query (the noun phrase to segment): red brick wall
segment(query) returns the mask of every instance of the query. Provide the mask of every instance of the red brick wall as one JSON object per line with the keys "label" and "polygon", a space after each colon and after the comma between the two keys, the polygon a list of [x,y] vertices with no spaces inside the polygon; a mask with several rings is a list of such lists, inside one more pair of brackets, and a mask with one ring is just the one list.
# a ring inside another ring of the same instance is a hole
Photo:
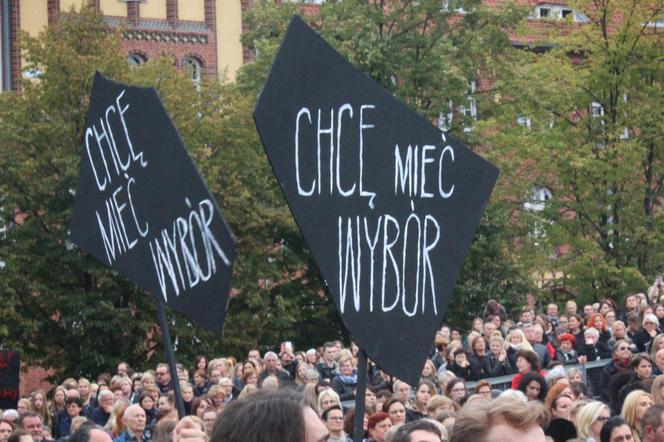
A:
{"label": "red brick wall", "polygon": [[[203,36],[207,37],[207,43],[179,43],[163,41],[163,35],[173,36],[179,34],[174,31],[163,32],[159,31],[156,32],[148,31],[139,27],[132,27],[126,29],[125,33],[130,33],[135,30],[144,37],[151,38],[137,39],[124,39],[122,43],[122,48],[127,54],[135,52],[139,53],[145,56],[149,59],[162,55],[172,55],[178,67],[182,67],[182,59],[187,56],[194,56],[202,61],[204,74],[210,76],[216,76],[218,72],[217,67],[216,41],[214,32],[210,31],[204,34],[196,34],[178,33],[181,35],[194,35],[198,37]],[[153,37],[159,36],[159,42]],[[185,23],[181,21],[178,23]]]}
{"label": "red brick wall", "polygon": [[45,380],[45,378],[54,373],[52,371],[48,371],[40,367],[30,367],[23,365],[20,375],[20,393],[21,397],[27,397],[33,391],[40,389],[47,392],[56,385],[52,384]]}

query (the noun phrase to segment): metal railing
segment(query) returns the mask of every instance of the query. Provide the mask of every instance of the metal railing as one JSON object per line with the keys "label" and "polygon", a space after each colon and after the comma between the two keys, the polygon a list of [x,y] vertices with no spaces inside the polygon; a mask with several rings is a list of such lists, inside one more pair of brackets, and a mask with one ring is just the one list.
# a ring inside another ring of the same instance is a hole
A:
{"label": "metal railing", "polygon": [[[604,359],[593,361],[586,364],[566,365],[564,370],[575,367],[581,371],[584,383],[585,383],[591,396],[596,396],[599,392],[599,382],[603,368],[612,360],[610,359]],[[491,384],[493,390],[499,390],[503,391],[511,388],[512,380],[515,374],[485,379]],[[355,407],[355,400],[348,400],[342,402],[343,407],[349,409]],[[477,381],[470,381],[466,383],[467,391],[472,391],[476,387]],[[413,392],[411,392],[411,399],[415,398]]]}
{"label": "metal railing", "polygon": [[[581,371],[585,383],[588,388],[590,394],[594,395],[598,394],[598,390],[599,382],[602,370],[612,359],[604,359],[602,360],[593,361],[586,364],[566,365],[565,368],[566,370],[572,367],[575,367]],[[500,390],[505,390],[511,388],[513,376],[513,374],[504,376],[486,379],[491,385],[493,389]],[[466,385],[468,390],[473,390],[478,382],[467,382]]]}

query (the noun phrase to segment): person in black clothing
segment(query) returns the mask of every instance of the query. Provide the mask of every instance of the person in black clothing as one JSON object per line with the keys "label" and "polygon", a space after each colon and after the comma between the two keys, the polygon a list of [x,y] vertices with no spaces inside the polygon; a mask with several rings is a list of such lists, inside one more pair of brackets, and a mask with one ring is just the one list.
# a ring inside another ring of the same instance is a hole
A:
{"label": "person in black clothing", "polygon": [[555,360],[562,362],[566,365],[574,365],[578,363],[579,356],[577,351],[575,349],[576,340],[573,334],[569,333],[564,333],[560,338],[560,344],[558,349],[556,349],[555,356]]}
{"label": "person in black clothing", "polygon": [[193,372],[192,377],[192,384],[195,397],[199,397],[207,393],[210,387],[210,383],[208,379],[204,370],[198,369]]}
{"label": "person in black clothing", "polygon": [[577,341],[577,347],[579,355],[579,362],[584,363],[608,358],[610,354],[606,343],[599,340],[599,332],[593,326],[585,330],[583,334],[584,340],[580,345]]}
{"label": "person in black clothing", "polygon": [[510,374],[511,368],[507,359],[507,354],[504,346],[504,342],[502,338],[496,337],[489,340],[489,352],[488,356],[489,364],[489,377],[496,377]]}
{"label": "person in black clothing", "polygon": [[262,383],[268,376],[272,375],[276,377],[279,381],[280,386],[288,385],[292,383],[293,380],[290,377],[289,373],[284,370],[278,368],[278,357],[276,353],[270,351],[266,353],[264,358],[265,364],[265,369],[260,375],[258,379],[258,386],[260,387]]}
{"label": "person in black clothing", "polygon": [[156,406],[154,399],[150,393],[146,392],[142,392],[139,397],[138,402],[141,407],[145,411],[146,421],[145,431],[149,432],[150,435],[154,434],[154,430],[157,422],[156,415]]}
{"label": "person in black clothing", "polygon": [[633,340],[638,352],[643,352],[647,351],[651,348],[652,342],[655,336],[660,333],[659,328],[659,321],[654,314],[645,314],[643,322],[643,328],[638,332],[636,334]]}
{"label": "person in black clothing", "polygon": [[351,356],[347,356],[342,358],[338,361],[339,365],[339,371],[332,381],[331,385],[333,389],[339,396],[341,401],[354,400],[355,398],[355,390],[357,383],[357,373],[353,368]]}
{"label": "person in black clothing", "polygon": [[474,338],[471,344],[471,354],[469,358],[470,368],[470,376],[469,380],[476,381],[490,377],[490,365],[489,358],[486,352],[487,344],[486,346],[486,341],[483,336],[479,336]]}
{"label": "person in black clothing", "polygon": [[453,361],[449,368],[458,378],[466,379],[470,379],[471,375],[467,352],[463,348],[459,348],[453,351]]}
{"label": "person in black clothing", "polygon": [[91,419],[93,422],[101,427],[105,426],[110,416],[115,400],[114,394],[110,390],[106,389],[99,392],[98,397],[99,407],[93,410],[91,417]]}
{"label": "person in black clothing", "polygon": [[336,361],[337,352],[338,352],[335,342],[326,342],[323,347],[323,361],[315,366],[319,370],[321,381],[326,379],[330,381],[333,379],[338,369]]}
{"label": "person in black clothing", "polygon": [[598,388],[598,394],[601,400],[606,403],[610,402],[609,393],[609,384],[612,377],[620,373],[626,372],[630,370],[630,366],[632,359],[632,354],[629,341],[622,339],[615,342],[612,354],[612,361],[605,365],[601,373]]}

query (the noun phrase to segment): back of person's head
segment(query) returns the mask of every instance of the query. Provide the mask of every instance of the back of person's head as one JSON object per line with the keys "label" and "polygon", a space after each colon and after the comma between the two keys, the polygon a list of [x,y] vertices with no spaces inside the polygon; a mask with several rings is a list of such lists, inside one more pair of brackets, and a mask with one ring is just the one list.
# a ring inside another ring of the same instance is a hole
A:
{"label": "back of person's head", "polygon": [[31,437],[30,433],[22,429],[18,429],[13,431],[9,437],[7,442],[20,442],[22,437],[25,436]]}
{"label": "back of person's head", "polygon": [[484,442],[493,425],[506,424],[520,431],[527,431],[538,424],[538,420],[543,411],[543,407],[539,401],[526,401],[506,394],[491,401],[474,401],[464,406],[458,414],[450,438],[450,442],[464,442],[468,441],[479,442]]}
{"label": "back of person's head", "polygon": [[393,442],[410,442],[411,440],[410,435],[417,430],[421,430],[437,436],[439,441],[442,440],[443,436],[439,426],[435,423],[427,419],[423,419],[419,420],[416,420],[406,424],[399,426],[391,440]]}
{"label": "back of person's head", "polygon": [[104,431],[103,429],[97,426],[94,422],[87,420],[79,426],[76,430],[72,432],[68,439],[68,442],[89,442],[91,438],[90,432],[94,429]]}
{"label": "back of person's head", "polygon": [[171,435],[174,430],[176,425],[176,421],[169,419],[162,419],[156,424],[154,432],[152,436],[152,442],[171,442],[172,438]]}
{"label": "back of person's head", "polygon": [[305,442],[305,423],[303,413],[303,397],[289,389],[274,392],[268,392],[260,391],[241,400],[234,401],[227,405],[216,422],[210,440],[212,442]]}

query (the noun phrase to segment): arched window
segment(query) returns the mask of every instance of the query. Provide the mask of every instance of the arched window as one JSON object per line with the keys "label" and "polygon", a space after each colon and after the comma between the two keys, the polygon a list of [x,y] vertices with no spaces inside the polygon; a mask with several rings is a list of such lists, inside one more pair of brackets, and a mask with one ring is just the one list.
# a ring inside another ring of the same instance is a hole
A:
{"label": "arched window", "polygon": [[182,67],[185,72],[189,77],[195,84],[199,84],[202,78],[202,68],[203,64],[199,59],[193,56],[186,56],[182,61]]}
{"label": "arched window", "polygon": [[137,53],[132,53],[127,56],[127,61],[131,68],[132,67],[137,67],[144,64],[147,60],[146,57],[141,54]]}

